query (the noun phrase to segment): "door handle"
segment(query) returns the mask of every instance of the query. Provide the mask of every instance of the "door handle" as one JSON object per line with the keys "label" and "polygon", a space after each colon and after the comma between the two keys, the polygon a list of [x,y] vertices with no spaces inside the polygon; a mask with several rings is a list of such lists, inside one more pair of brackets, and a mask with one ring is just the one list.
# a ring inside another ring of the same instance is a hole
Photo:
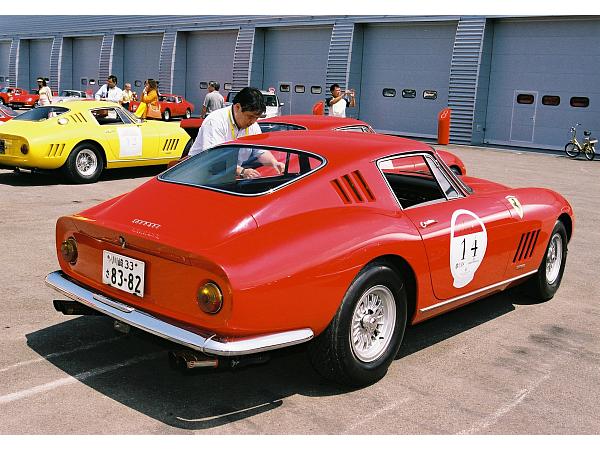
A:
{"label": "door handle", "polygon": [[105,130],[105,131],[106,134],[110,133],[114,133],[115,131],[116,130],[112,130],[108,129],[110,130]]}
{"label": "door handle", "polygon": [[420,225],[422,228],[426,228],[430,225],[437,223],[439,221],[432,219],[428,219],[430,220],[422,221],[421,220]]}

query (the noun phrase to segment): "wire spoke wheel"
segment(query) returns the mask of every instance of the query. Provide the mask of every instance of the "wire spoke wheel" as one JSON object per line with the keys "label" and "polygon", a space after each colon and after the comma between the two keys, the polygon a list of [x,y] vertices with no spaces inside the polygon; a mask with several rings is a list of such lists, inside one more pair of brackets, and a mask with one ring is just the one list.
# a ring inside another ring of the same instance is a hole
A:
{"label": "wire spoke wheel", "polygon": [[94,174],[98,167],[98,159],[96,154],[92,150],[86,149],[82,149],[78,154],[75,162],[75,166],[77,171],[80,175],[84,177],[88,177]]}
{"label": "wire spoke wheel", "polygon": [[354,310],[350,332],[351,347],[356,358],[363,362],[370,362],[379,358],[387,349],[394,331],[396,319],[396,304],[392,292],[382,284],[371,288],[365,292],[357,303]]}
{"label": "wire spoke wheel", "polygon": [[595,158],[595,150],[593,146],[591,145],[590,145],[586,147],[584,154],[586,158],[587,159],[591,161],[592,160]]}
{"label": "wire spoke wheel", "polygon": [[562,265],[563,249],[563,241],[560,235],[557,233],[553,235],[547,250],[546,261],[546,277],[547,283],[552,284],[557,280]]}

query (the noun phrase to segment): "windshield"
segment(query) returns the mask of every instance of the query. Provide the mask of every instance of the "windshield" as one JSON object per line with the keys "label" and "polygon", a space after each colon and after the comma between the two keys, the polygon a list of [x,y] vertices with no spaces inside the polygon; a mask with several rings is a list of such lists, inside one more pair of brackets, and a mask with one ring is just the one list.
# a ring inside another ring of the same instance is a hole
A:
{"label": "windshield", "polygon": [[54,106],[44,106],[32,109],[16,117],[11,120],[17,120],[37,122],[41,121],[61,115],[69,111],[69,109],[64,107]]}
{"label": "windshield", "polygon": [[0,111],[1,111],[5,114],[12,117],[16,116],[16,113],[10,108],[0,105]]}
{"label": "windshield", "polygon": [[[0,92],[5,93],[9,92],[9,88],[3,87],[5,88],[1,88],[0,91]],[[10,91],[12,92],[12,88]]]}
{"label": "windshield", "polygon": [[260,148],[233,145],[219,147],[202,152],[177,164],[159,176],[160,180],[215,190],[228,193],[248,196],[265,194],[290,183],[312,172],[324,164],[324,159],[316,155],[298,151]]}

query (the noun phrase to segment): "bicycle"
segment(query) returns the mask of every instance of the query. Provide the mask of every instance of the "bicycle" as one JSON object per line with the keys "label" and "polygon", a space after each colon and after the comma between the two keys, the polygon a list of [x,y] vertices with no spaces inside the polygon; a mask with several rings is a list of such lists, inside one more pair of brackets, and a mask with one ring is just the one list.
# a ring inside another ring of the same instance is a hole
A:
{"label": "bicycle", "polygon": [[584,156],[590,161],[595,158],[595,144],[599,141],[596,139],[590,138],[591,132],[587,130],[584,131],[584,138],[583,143],[579,142],[576,137],[576,128],[582,124],[578,123],[575,126],[570,128],[572,135],[570,142],[565,145],[565,151],[567,155],[571,158],[575,158],[582,152],[584,152]]}

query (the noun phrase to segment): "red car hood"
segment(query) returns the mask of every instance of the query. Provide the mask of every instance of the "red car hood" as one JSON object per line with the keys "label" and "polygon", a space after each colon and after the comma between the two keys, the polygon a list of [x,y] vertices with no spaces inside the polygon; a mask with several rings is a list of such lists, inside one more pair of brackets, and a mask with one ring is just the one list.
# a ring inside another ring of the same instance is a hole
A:
{"label": "red car hood", "polygon": [[192,252],[214,247],[245,232],[255,229],[257,225],[251,214],[244,209],[243,198],[195,187],[180,185],[153,179],[131,192],[122,196],[115,201],[89,209],[77,215],[83,218],[77,227],[82,230],[89,226],[88,233],[96,237],[113,240],[115,233],[124,233],[129,243],[129,237],[136,240],[139,245],[146,247],[141,241],[152,241],[159,245]]}

